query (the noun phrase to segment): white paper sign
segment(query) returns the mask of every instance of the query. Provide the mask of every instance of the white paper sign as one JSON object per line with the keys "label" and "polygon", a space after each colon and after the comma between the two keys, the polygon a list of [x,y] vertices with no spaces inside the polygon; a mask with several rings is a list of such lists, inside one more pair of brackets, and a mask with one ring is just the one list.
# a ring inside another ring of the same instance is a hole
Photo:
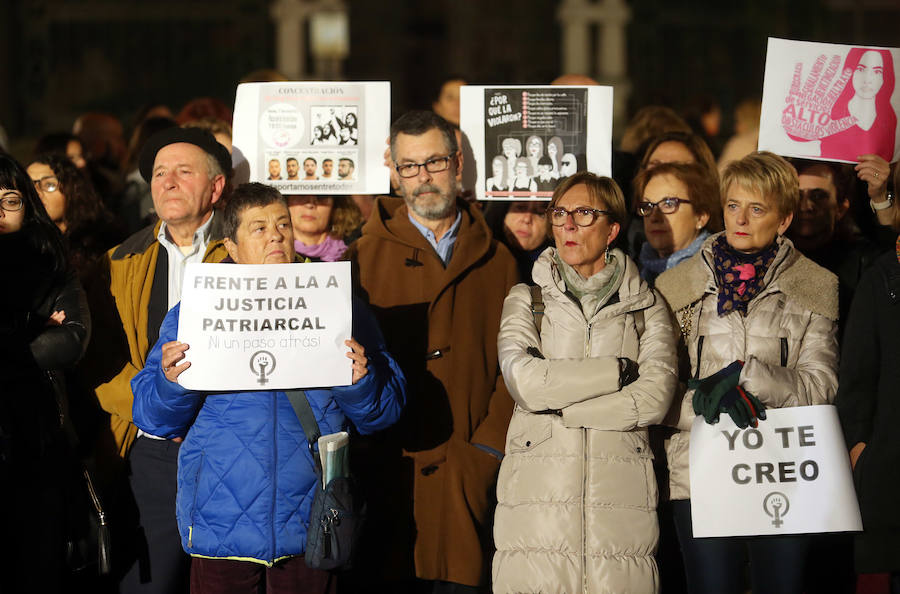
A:
{"label": "white paper sign", "polygon": [[585,170],[606,176],[611,176],[613,89],[605,86],[463,86],[460,91],[462,132],[471,149],[477,171],[476,196],[478,200],[549,200],[560,181],[576,172]]}
{"label": "white paper sign", "polygon": [[389,192],[389,170],[384,164],[385,141],[389,134],[390,118],[390,82],[276,82],[272,83],[247,83],[238,85],[234,110],[233,157],[237,181],[252,181],[270,184],[284,194],[383,194]]}
{"label": "white paper sign", "polygon": [[350,385],[352,377],[352,361],[345,356],[349,349],[343,342],[351,337],[352,316],[350,263],[346,262],[258,265],[190,263],[186,266],[177,340],[190,345],[185,357],[193,364],[179,376],[179,383],[190,390],[263,390]]}
{"label": "white paper sign", "polygon": [[740,430],[725,413],[716,425],[708,425],[700,415],[694,420],[690,441],[690,474],[693,533],[695,537],[711,537],[859,531],[862,527],[847,451],[835,406],[823,405],[766,410],[767,419],[759,422],[759,427]]}
{"label": "white paper sign", "polygon": [[900,59],[900,49],[830,44],[769,38],[766,63],[758,149],[771,151],[784,156],[802,157],[829,161],[856,162],[862,154],[878,154],[890,163],[900,158],[900,129],[897,125],[897,115],[900,111],[900,91],[896,84]]}

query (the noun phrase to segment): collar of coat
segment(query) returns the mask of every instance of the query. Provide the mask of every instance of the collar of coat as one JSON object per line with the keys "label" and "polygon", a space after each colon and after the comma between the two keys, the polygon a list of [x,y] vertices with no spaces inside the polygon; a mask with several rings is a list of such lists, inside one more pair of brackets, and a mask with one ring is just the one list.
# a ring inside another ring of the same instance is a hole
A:
{"label": "collar of coat", "polygon": [[[771,292],[780,291],[806,309],[834,321],[838,320],[838,280],[836,276],[802,255],[786,237],[779,240],[780,245],[774,261],[767,274],[766,286],[760,296]],[[658,276],[655,287],[663,294],[673,311],[678,311],[698,301],[707,293],[717,292],[712,265],[712,244],[723,232],[710,236],[696,255]]]}
{"label": "collar of coat", "polygon": [[[412,253],[416,250],[428,252],[439,259],[433,247],[409,219],[408,208],[404,200],[400,198],[382,196],[377,198],[373,212],[362,230],[363,236],[370,236],[408,246]],[[480,210],[458,197],[456,205],[461,215],[460,227],[447,270],[452,276],[465,270],[489,253],[494,239]]]}
{"label": "collar of coat", "polygon": [[[113,250],[111,260],[120,260],[132,256],[144,253],[151,248],[154,244],[158,244],[158,236],[162,221],[157,221],[156,223],[148,226],[134,233]],[[224,237],[223,229],[224,217],[221,213],[214,213],[210,229],[210,237],[205,256],[221,244]]]}

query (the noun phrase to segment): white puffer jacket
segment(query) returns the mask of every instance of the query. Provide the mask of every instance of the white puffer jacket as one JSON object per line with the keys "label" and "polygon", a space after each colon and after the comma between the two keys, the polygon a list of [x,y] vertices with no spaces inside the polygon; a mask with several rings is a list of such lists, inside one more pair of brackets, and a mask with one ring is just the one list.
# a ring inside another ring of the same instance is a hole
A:
{"label": "white puffer jacket", "polygon": [[[695,256],[658,277],[656,287],[667,300],[684,335],[683,346],[689,356],[691,377],[705,378],[736,360],[745,361],[739,384],[769,408],[827,404],[834,400],[837,388],[838,348],[836,334],[838,311],[838,277],[801,255],[787,238],[779,239],[779,250],[764,279],[765,287],[749,304],[746,317],[735,311],[720,317],[717,313],[718,291],[713,270],[712,244],[721,233],[709,238]],[[670,474],[671,500],[690,498],[689,462],[689,441],[691,424],[695,416],[692,404],[693,390],[688,390],[680,401],[676,402],[665,422],[679,429],[667,442],[666,449]]]}
{"label": "white puffer jacket", "polygon": [[[620,287],[589,321],[578,302],[568,294],[549,247],[535,263],[533,277],[542,290],[546,310],[539,337],[532,314],[530,288],[517,284],[505,300],[498,342],[502,374],[517,405],[508,430],[505,457],[500,468],[494,532],[497,551],[493,563],[494,592],[588,593],[657,592],[658,574],[653,555],[658,541],[657,492],[646,426],[662,421],[677,385],[675,334],[664,300],[640,279],[636,265],[617,249],[612,253],[624,266]],[[618,357],[627,357],[639,363],[640,379],[620,389]],[[540,349],[544,360],[527,352],[528,347]],[[561,414],[534,414],[549,409],[559,410]]]}

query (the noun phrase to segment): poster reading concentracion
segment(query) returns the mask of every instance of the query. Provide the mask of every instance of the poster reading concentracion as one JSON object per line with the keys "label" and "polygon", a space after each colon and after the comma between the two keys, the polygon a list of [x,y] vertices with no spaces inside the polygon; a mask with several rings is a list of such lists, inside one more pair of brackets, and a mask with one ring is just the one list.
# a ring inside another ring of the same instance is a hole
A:
{"label": "poster reading concentracion", "polygon": [[758,149],[771,151],[781,155],[844,162],[856,162],[861,155],[876,154],[890,162],[900,159],[900,129],[897,125],[897,115],[900,111],[900,91],[896,84],[900,49],[806,42],[769,38],[768,43]]}
{"label": "poster reading concentracion", "polygon": [[479,200],[549,200],[555,188],[562,180],[578,171],[588,170],[603,175],[611,174],[612,88],[599,86],[584,87],[574,86],[463,86],[461,90],[461,128],[471,146],[477,170],[476,194]]}
{"label": "poster reading concentracion", "polygon": [[273,185],[284,194],[369,194],[387,193],[389,189],[389,171],[384,165],[383,153],[390,123],[390,82],[278,82],[274,83],[246,83],[238,86],[234,114],[234,144],[236,169],[243,158],[249,168],[249,180]]}

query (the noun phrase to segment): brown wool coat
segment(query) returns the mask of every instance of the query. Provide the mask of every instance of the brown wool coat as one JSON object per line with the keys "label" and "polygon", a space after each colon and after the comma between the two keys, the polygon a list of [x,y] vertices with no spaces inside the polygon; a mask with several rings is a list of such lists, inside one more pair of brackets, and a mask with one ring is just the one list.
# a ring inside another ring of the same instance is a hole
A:
{"label": "brown wool coat", "polygon": [[[90,377],[99,403],[110,416],[110,428],[115,449],[119,456],[125,458],[137,434],[137,428],[132,421],[133,396],[130,381],[144,366],[151,345],[148,335],[149,308],[160,246],[157,238],[161,221],[139,231],[108,252],[107,269],[109,294],[92,296],[92,311],[99,310],[98,330],[93,338],[101,348],[87,354]],[[204,255],[204,262],[219,262],[227,256],[221,236],[222,215],[218,214],[211,227],[211,237]]]}
{"label": "brown wool coat", "polygon": [[408,378],[408,402],[402,418],[394,428],[362,443],[356,457],[361,477],[369,489],[369,544],[360,555],[386,579],[418,578],[454,582],[473,586],[486,583],[494,487],[500,461],[472,444],[481,444],[502,453],[513,404],[499,371],[497,337],[503,301],[518,276],[515,260],[504,246],[493,239],[480,211],[459,200],[462,219],[452,256],[446,270],[434,249],[410,221],[402,199],[380,197],[360,239],[347,250],[363,295],[378,319],[388,346]]}

